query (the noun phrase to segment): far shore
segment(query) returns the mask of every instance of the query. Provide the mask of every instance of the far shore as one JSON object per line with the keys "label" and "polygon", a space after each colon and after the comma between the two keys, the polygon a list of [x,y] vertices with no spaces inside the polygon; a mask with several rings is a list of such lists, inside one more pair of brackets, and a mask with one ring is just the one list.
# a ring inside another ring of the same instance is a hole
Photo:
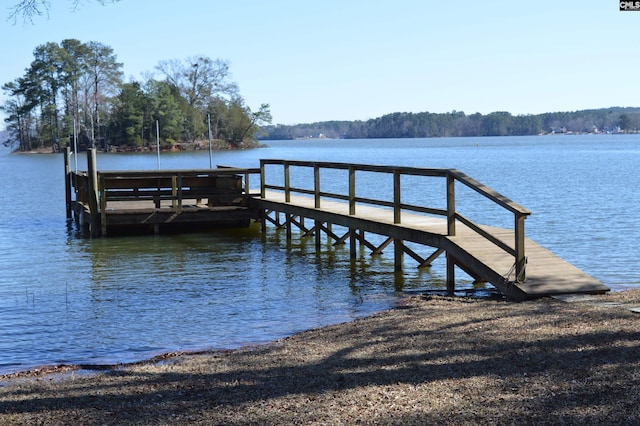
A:
{"label": "far shore", "polygon": [[104,370],[87,374],[77,366],[4,377],[0,392],[0,424],[412,424],[637,424],[640,420],[640,314],[634,311],[640,306],[640,290],[629,290],[598,296],[579,297],[570,303],[550,298],[518,303],[501,300],[416,296],[405,299],[397,308],[351,322],[310,330],[264,345],[225,351],[168,354],[152,360],[121,366],[104,366]]}
{"label": "far shore", "polygon": [[[198,141],[191,143],[161,144],[160,148],[160,152],[201,151],[209,150],[209,141]],[[157,152],[157,148],[154,144],[153,146],[143,146],[135,147],[125,146],[121,147],[111,146],[106,149],[100,148],[96,148],[98,152],[113,153]],[[227,142],[220,140],[214,140],[211,149],[215,151],[228,150],[240,150],[264,147],[265,145],[258,141],[251,143],[244,143],[238,148],[230,147]],[[26,151],[13,151],[11,153],[28,155],[33,154],[51,154],[60,153],[50,146],[48,147],[42,147]],[[79,152],[85,152],[87,149],[81,150],[79,148]],[[62,151],[65,151],[63,146]]]}

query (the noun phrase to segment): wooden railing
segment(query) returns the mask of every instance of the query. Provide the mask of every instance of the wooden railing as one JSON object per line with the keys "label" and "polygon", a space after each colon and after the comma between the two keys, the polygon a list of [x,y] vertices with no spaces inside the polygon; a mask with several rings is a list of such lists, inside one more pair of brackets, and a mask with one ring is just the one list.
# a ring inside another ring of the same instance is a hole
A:
{"label": "wooden railing", "polygon": [[[515,258],[516,279],[524,279],[525,269],[525,234],[524,221],[531,212],[513,201],[455,169],[400,167],[343,163],[264,159],[260,161],[260,168],[243,169],[220,166],[216,169],[191,170],[132,171],[97,172],[95,165],[95,151],[88,152],[88,172],[70,172],[67,160],[66,167],[70,187],[75,191],[76,201],[89,206],[92,224],[99,223],[99,215],[105,213],[108,201],[150,201],[158,209],[164,199],[171,202],[171,208],[181,210],[184,200],[208,198],[208,205],[229,205],[239,198],[241,203],[248,197],[259,195],[249,193],[250,184],[249,179],[252,174],[260,174],[260,196],[264,198],[266,189],[283,191],[286,203],[290,201],[292,192],[314,196],[315,208],[321,208],[322,198],[347,201],[350,215],[355,215],[358,204],[379,206],[393,209],[394,223],[401,224],[403,210],[446,217],[448,236],[456,236],[456,222],[462,223]],[[514,215],[514,246],[505,243],[482,227],[460,213],[456,207],[456,183],[464,185]],[[446,183],[446,209],[405,203],[402,199],[401,186],[402,175],[444,179]],[[393,200],[365,197],[356,191],[356,172],[372,172],[393,176]],[[348,193],[322,192],[320,184],[320,169],[348,170]],[[313,168],[313,184],[306,188],[291,186],[291,167]],[[266,169],[268,165],[282,166],[282,185],[267,184]]]}
{"label": "wooden railing", "polygon": [[[260,161],[261,184],[261,197],[264,198],[267,189],[284,192],[285,202],[290,202],[292,193],[311,195],[315,198],[315,208],[322,208],[322,198],[348,201],[350,215],[355,215],[358,204],[388,207],[393,209],[394,223],[400,224],[402,220],[402,210],[446,217],[447,223],[447,235],[456,236],[456,223],[459,221],[483,237],[514,257],[516,278],[521,280],[525,279],[525,236],[524,221],[532,212],[454,168],[447,169],[400,167],[329,162],[264,159]],[[513,214],[515,239],[513,248],[456,210],[456,182],[466,186],[490,201]],[[420,176],[430,178],[446,179],[446,209],[404,203],[402,200],[401,181],[402,176]],[[393,201],[358,196],[356,184],[356,172],[372,172],[391,175],[393,179]],[[348,194],[321,191],[320,180],[320,169],[348,170]],[[303,188],[292,186],[291,179],[291,167],[313,168],[313,188]],[[282,166],[282,185],[267,184],[266,165]]]}
{"label": "wooden railing", "polygon": [[226,169],[139,171],[119,171],[101,172],[97,173],[100,205],[101,211],[105,208],[107,203],[111,201],[148,201],[153,202],[155,208],[160,208],[162,201],[170,201],[172,208],[181,210],[184,200],[194,200],[198,203],[205,198],[209,207],[224,205],[244,204],[245,199],[250,195],[245,192],[249,173],[259,174],[259,170],[224,168]]}
{"label": "wooden railing", "polygon": [[67,201],[68,207],[71,203],[72,193],[75,193],[75,201],[89,207],[92,229],[96,228],[97,223],[105,224],[108,202],[149,202],[149,207],[160,208],[163,201],[169,201],[165,207],[181,212],[185,199],[199,203],[206,198],[208,207],[225,206],[246,206],[246,198],[259,195],[250,193],[250,175],[259,175],[260,169],[233,168],[221,166],[216,169],[186,170],[130,171],[107,171],[97,172],[95,164],[95,150],[88,150],[88,171],[72,172],[66,163],[67,184],[68,188]]}
{"label": "wooden railing", "polygon": [[[224,168],[226,169],[200,170],[125,171],[97,172],[98,189],[97,200],[101,209],[106,207],[107,202],[120,201],[150,201],[159,209],[161,201],[171,201],[171,208],[178,208],[182,206],[184,200],[197,200],[207,199],[209,205],[228,205],[237,201],[239,197],[244,201],[248,196],[257,196],[246,191],[250,174],[259,174],[259,169],[244,169]],[[91,185],[89,176],[87,172],[71,172],[71,185],[74,190],[77,202],[88,204],[91,197]]]}

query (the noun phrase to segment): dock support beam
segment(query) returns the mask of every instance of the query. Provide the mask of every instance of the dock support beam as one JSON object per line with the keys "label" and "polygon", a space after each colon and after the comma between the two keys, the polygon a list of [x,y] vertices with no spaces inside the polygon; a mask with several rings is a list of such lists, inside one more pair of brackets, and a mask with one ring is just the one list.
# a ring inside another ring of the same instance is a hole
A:
{"label": "dock support beam", "polygon": [[314,228],[315,246],[316,250],[320,251],[321,245],[321,230],[322,222],[318,220],[314,220]]}
{"label": "dock support beam", "polygon": [[96,237],[100,236],[100,215],[98,209],[98,183],[96,163],[96,153],[95,149],[89,149],[87,153],[87,173],[89,182],[88,189],[88,198],[90,213],[90,229],[91,237]]}
{"label": "dock support beam", "polygon": [[402,271],[403,259],[404,250],[403,247],[403,240],[398,239],[394,239],[394,268],[396,272]]}
{"label": "dock support beam", "polygon": [[525,222],[526,216],[519,214],[515,214],[515,262],[516,280],[522,282],[526,281],[526,275],[525,238],[524,224]]}
{"label": "dock support beam", "polygon": [[447,251],[446,258],[446,272],[447,296],[453,296],[455,291],[455,259]]}
{"label": "dock support beam", "polygon": [[356,259],[357,255],[357,251],[356,242],[357,238],[356,236],[357,230],[353,228],[349,228],[349,232],[350,252],[350,258],[352,259]]}

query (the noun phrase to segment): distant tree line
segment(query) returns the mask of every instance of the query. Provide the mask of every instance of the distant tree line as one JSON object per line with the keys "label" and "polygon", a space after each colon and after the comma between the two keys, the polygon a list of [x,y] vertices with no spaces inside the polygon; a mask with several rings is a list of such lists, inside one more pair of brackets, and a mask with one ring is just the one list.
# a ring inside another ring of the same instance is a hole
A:
{"label": "distant tree line", "polygon": [[454,111],[449,113],[414,113],[400,112],[388,114],[381,117],[364,121],[332,121],[291,125],[271,125],[262,127],[263,135],[259,138],[276,140],[283,139],[316,138],[417,138],[440,137],[495,136],[535,135],[549,133],[636,132],[640,130],[640,108],[615,108],[549,113],[533,115],[513,115],[508,112],[495,112],[485,115],[478,113],[467,115],[463,112]]}
{"label": "distant tree line", "polygon": [[180,143],[196,143],[209,137],[223,142],[223,146],[235,148],[254,144],[259,125],[271,122],[270,106],[263,103],[256,113],[246,106],[235,82],[231,81],[228,62],[218,59],[214,60],[203,56],[161,61],[156,67],[162,78],[124,82],[122,68],[111,47],[97,42],[84,43],[75,39],[65,39],[60,44],[51,42],[35,47],[33,60],[23,76],[1,86],[9,98],[0,108],[8,116],[5,120],[10,138],[4,143],[23,151],[45,147],[62,148],[76,142],[81,147],[95,147],[103,149],[123,148],[131,150],[154,145],[160,140],[163,146],[170,147]]}

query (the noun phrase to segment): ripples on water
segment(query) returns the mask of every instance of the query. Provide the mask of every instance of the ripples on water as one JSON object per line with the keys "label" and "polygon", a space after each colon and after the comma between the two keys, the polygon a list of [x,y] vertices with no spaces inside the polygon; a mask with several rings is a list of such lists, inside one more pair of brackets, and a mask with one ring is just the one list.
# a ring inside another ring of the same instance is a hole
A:
{"label": "ripples on water", "polygon": [[[349,258],[348,247],[334,247],[324,242],[320,253],[316,252],[313,238],[302,239],[298,232],[288,243],[283,232],[272,228],[263,236],[257,227],[242,230],[166,236],[119,237],[93,240],[79,237],[65,222],[62,157],[58,155],[0,155],[0,268],[0,374],[44,364],[129,362],[173,350],[228,348],[269,341],[305,329],[349,320],[394,306],[398,289],[411,292],[444,287],[443,261],[426,271],[417,271],[413,260],[407,259],[404,273],[393,273],[392,247],[381,257],[370,257],[367,250],[353,263]],[[639,231],[635,223],[640,214],[640,192],[635,190],[640,162],[639,137],[596,137],[570,138],[505,138],[367,141],[270,142],[271,148],[249,151],[216,153],[215,164],[256,168],[259,158],[283,158],[413,166],[457,168],[534,211],[526,223],[528,235],[616,290],[640,285],[638,273],[628,267],[634,264]],[[473,219],[509,226],[511,218],[459,190],[460,208]],[[156,155],[98,155],[98,166],[100,170],[156,168]],[[432,207],[441,207],[440,184],[415,184],[403,181],[403,195],[408,201],[428,199]],[[208,168],[209,161],[207,152],[162,155],[162,168]],[[345,179],[328,176],[322,183],[340,189]],[[373,191],[379,191],[388,183],[376,182]],[[80,156],[80,169],[85,169],[86,159]]]}
{"label": "ripples on water", "polygon": [[22,369],[28,366],[56,363],[109,363],[134,361],[168,351],[234,347],[273,340],[302,330],[332,323],[346,321],[391,307],[395,303],[394,284],[384,282],[393,277],[389,263],[364,260],[351,266],[347,251],[325,247],[325,254],[316,254],[312,242],[294,240],[288,244],[281,232],[272,232],[263,239],[257,226],[247,230],[167,236],[150,236],[85,240],[70,235],[61,252],[44,253],[30,260],[13,257],[1,261],[14,264],[12,286],[5,279],[1,288],[0,370]]}

